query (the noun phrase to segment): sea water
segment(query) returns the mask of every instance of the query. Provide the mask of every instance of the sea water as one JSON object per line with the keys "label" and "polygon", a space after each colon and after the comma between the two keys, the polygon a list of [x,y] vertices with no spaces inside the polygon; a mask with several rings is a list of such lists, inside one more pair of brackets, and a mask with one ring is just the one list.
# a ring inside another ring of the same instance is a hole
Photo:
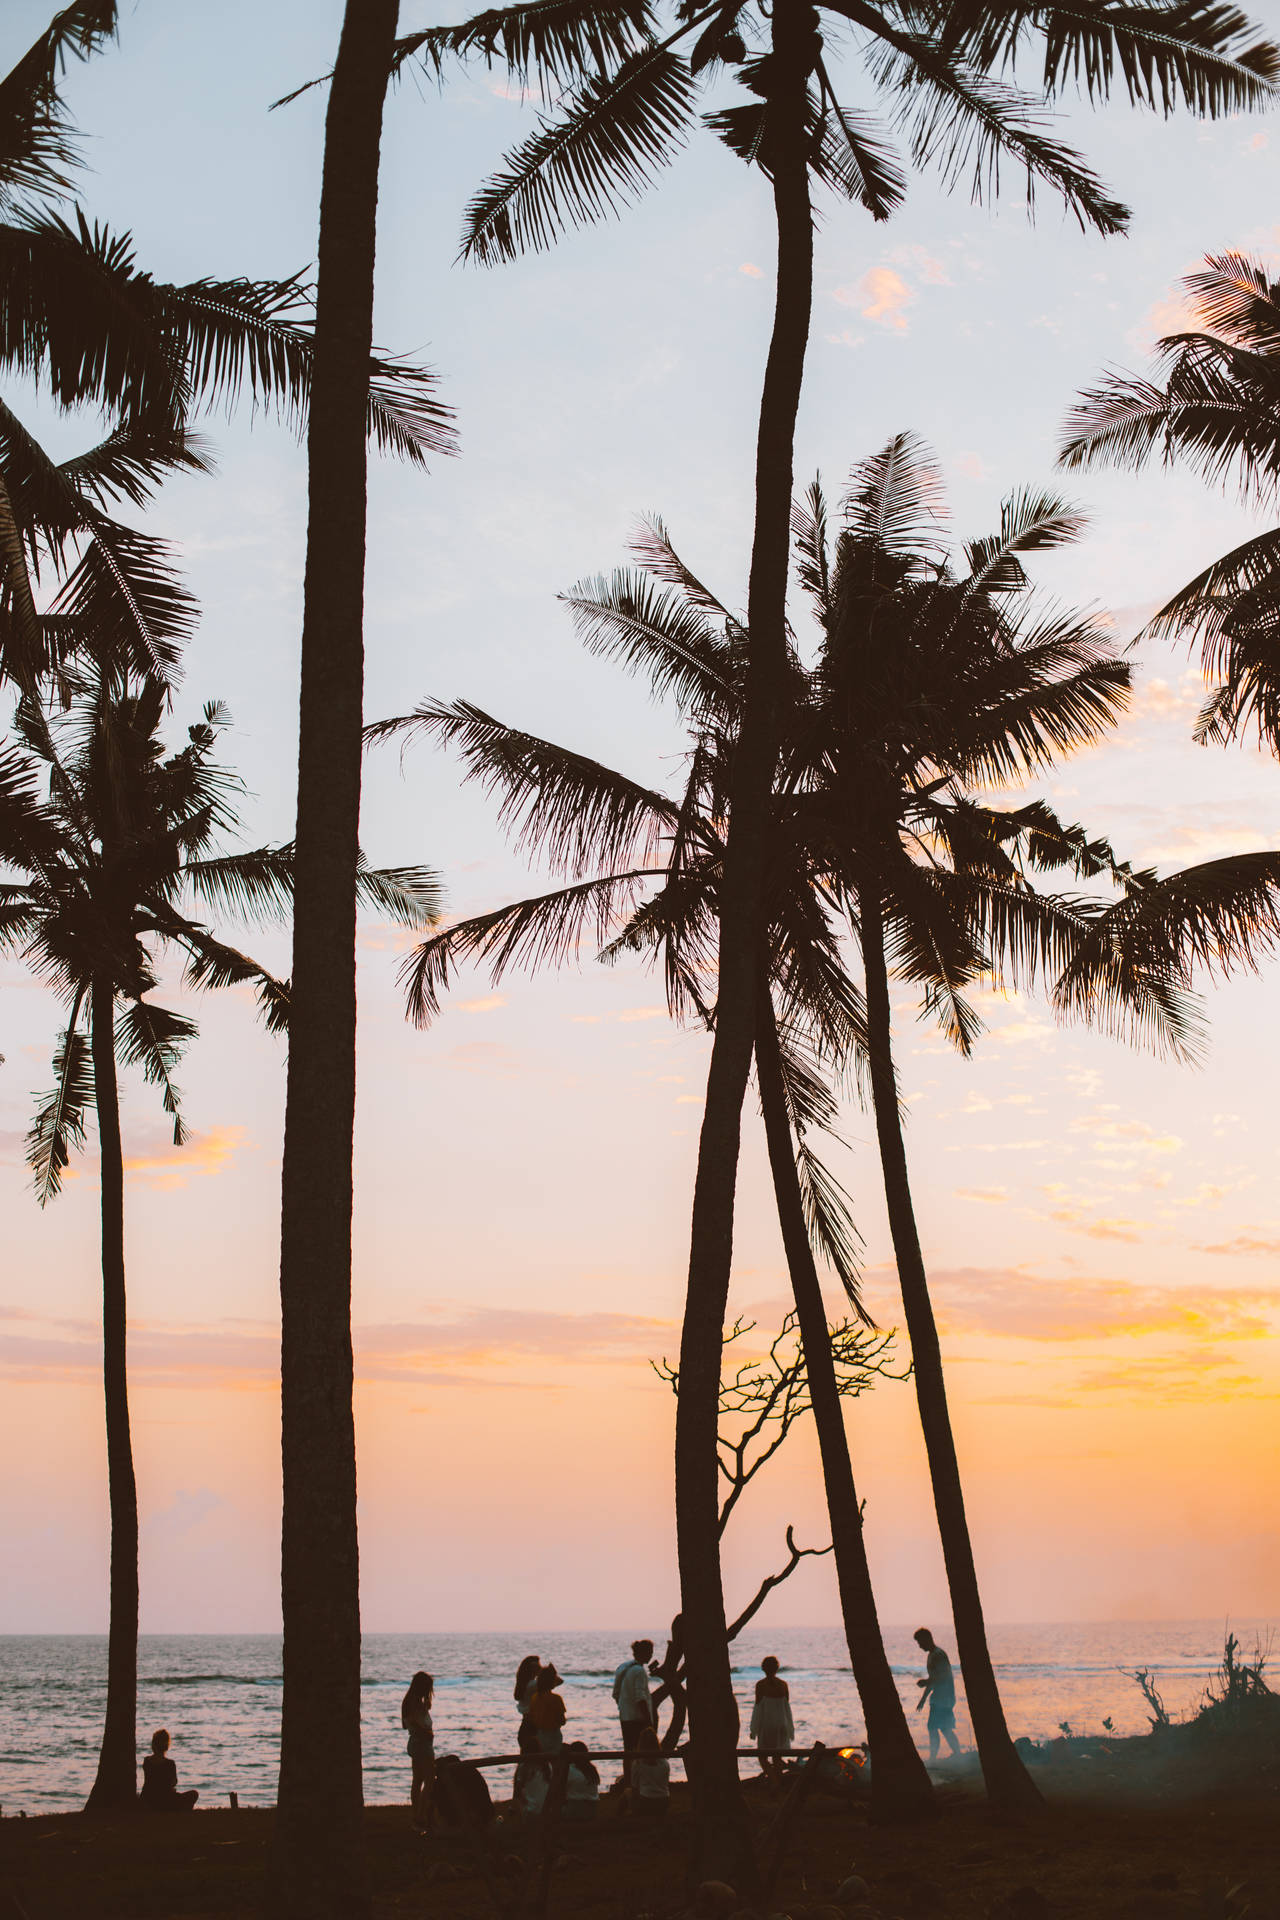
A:
{"label": "sea water", "polygon": [[[554,1662],[564,1678],[568,1737],[602,1749],[619,1745],[611,1680],[633,1637],[644,1632],[664,1651],[663,1630],[639,1624],[620,1631],[366,1635],[363,1650],[364,1789],[370,1802],[406,1801],[410,1774],[398,1707],[410,1674],[422,1667],[435,1675],[436,1752],[476,1756],[515,1752],[518,1719],[511,1692],[515,1667],[528,1651]],[[1117,1733],[1146,1732],[1149,1712],[1129,1672],[1147,1667],[1174,1717],[1195,1708],[1222,1655],[1223,1621],[992,1626],[988,1637],[1011,1732],[1038,1740],[1057,1735],[1064,1721],[1075,1733],[1099,1733],[1108,1718]],[[155,1728],[169,1729],[182,1785],[199,1788],[204,1803],[226,1805],[230,1791],[245,1805],[269,1805],[275,1798],[281,1701],[281,1642],[278,1635],[146,1635],[140,1642],[138,1733],[142,1752]],[[98,1636],[0,1636],[0,1806],[5,1816],[68,1809],[82,1804],[93,1779],[105,1701],[106,1639]],[[745,1735],[760,1659],[771,1651],[779,1657],[791,1692],[797,1743],[849,1744],[862,1738],[864,1728],[842,1634],[833,1628],[746,1631],[731,1649]],[[915,1711],[923,1660],[906,1626],[885,1630],[887,1650],[904,1704],[924,1744],[924,1717]],[[1268,1640],[1267,1622],[1231,1622],[1246,1652]],[[960,1677],[957,1730],[963,1745],[973,1744]],[[948,1628],[934,1622],[940,1643],[955,1652]]]}

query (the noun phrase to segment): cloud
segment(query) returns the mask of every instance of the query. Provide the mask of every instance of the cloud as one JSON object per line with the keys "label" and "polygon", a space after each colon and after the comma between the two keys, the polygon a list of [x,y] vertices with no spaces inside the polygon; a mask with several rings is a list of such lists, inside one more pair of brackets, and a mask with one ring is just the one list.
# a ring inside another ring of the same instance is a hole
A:
{"label": "cloud", "polygon": [[1280,1239],[1263,1237],[1245,1233],[1225,1241],[1214,1243],[1195,1243],[1195,1251],[1230,1256],[1253,1256],[1262,1255],[1270,1257],[1280,1256]]}
{"label": "cloud", "polygon": [[963,477],[978,481],[986,480],[991,471],[986,461],[977,452],[965,451],[955,455],[951,462],[954,471]]}
{"label": "cloud", "polygon": [[829,333],[824,336],[827,343],[847,348],[855,349],[864,344],[865,336],[859,333],[855,334],[852,329],[844,329],[840,334]]}
{"label": "cloud", "polygon": [[1121,1217],[1109,1217],[1088,1218],[1081,1209],[1065,1207],[1051,1211],[1049,1219],[1085,1236],[1100,1240],[1136,1244],[1140,1242],[1143,1230],[1152,1226],[1150,1221],[1137,1221]]}
{"label": "cloud", "polygon": [[[124,1170],[134,1181],[153,1189],[175,1189],[185,1187],[191,1177],[214,1177],[229,1169],[247,1138],[247,1130],[241,1126],[218,1126],[197,1134],[189,1134],[184,1145],[174,1146],[171,1135],[150,1130],[141,1137],[152,1142],[125,1154]],[[98,1179],[100,1163],[97,1153],[80,1158],[67,1169],[64,1178],[71,1181],[82,1178]]]}
{"label": "cloud", "polygon": [[[613,1312],[567,1313],[514,1308],[487,1308],[445,1301],[422,1320],[363,1324],[354,1329],[356,1379],[451,1387],[478,1383],[477,1368],[496,1369],[506,1378],[523,1363],[536,1359],[539,1375],[548,1364],[639,1363],[656,1354],[678,1332],[675,1321]],[[138,1387],[272,1387],[279,1371],[279,1331],[270,1323],[227,1320],[209,1324],[137,1323],[130,1330],[130,1375]],[[0,1377],[30,1383],[56,1381],[97,1385],[101,1376],[101,1339],[98,1330],[87,1322],[43,1318],[24,1309],[0,1309],[0,1320],[42,1327],[42,1332],[0,1332]]]}
{"label": "cloud", "polygon": [[862,316],[888,328],[899,331],[907,330],[906,310],[917,301],[917,293],[892,267],[878,266],[867,271],[855,286],[834,289],[833,297],[842,304],[857,307]]}
{"label": "cloud", "polygon": [[493,994],[486,997],[460,1001],[452,1001],[448,1004],[460,1011],[475,1014],[485,1014],[505,1007],[508,1003],[506,995]]}
{"label": "cloud", "polygon": [[757,279],[762,277],[762,268],[751,262],[744,262],[739,266],[738,271],[741,275]]}
{"label": "cloud", "polygon": [[918,244],[910,244],[894,248],[888,257],[896,265],[900,265],[914,271],[916,278],[927,284],[949,286],[953,283],[943,263]]}
{"label": "cloud", "polygon": [[483,1076],[510,1079],[518,1078],[526,1067],[525,1057],[517,1050],[501,1042],[474,1041],[457,1045],[449,1049],[441,1056],[445,1065],[457,1071]]}
{"label": "cloud", "polygon": [[1269,146],[1269,135],[1263,131],[1258,131],[1253,135],[1248,144],[1248,151],[1253,152],[1265,151]]}
{"label": "cloud", "polygon": [[951,1333],[982,1334],[1040,1342],[1067,1342],[1119,1335],[1135,1337],[1166,1335],[1214,1341],[1263,1338],[1271,1332],[1280,1313],[1280,1287],[1209,1289],[1088,1277],[1049,1279],[1015,1269],[962,1268],[935,1272],[929,1277],[940,1319]]}
{"label": "cloud", "polygon": [[1006,1204],[1009,1197],[1006,1187],[995,1188],[961,1188],[953,1190],[955,1197],[990,1204]]}

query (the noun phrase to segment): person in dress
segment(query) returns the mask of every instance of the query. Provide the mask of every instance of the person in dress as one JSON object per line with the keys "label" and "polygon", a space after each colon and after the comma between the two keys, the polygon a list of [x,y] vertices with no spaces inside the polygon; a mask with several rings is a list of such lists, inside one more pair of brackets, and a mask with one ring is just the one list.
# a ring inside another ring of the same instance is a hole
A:
{"label": "person in dress", "polygon": [[625,1787],[631,1783],[631,1759],[643,1730],[655,1726],[649,1686],[648,1663],[653,1660],[654,1645],[649,1639],[632,1642],[632,1657],[616,1668],[612,1692],[618,1707],[624,1756],[622,1777]]}
{"label": "person in dress", "polygon": [[641,1730],[631,1762],[631,1783],[632,1809],[639,1818],[661,1819],[667,1816],[670,1797],[670,1763],[661,1751],[656,1730],[651,1727]]}
{"label": "person in dress", "polygon": [[794,1745],[794,1726],[787,1683],[780,1678],[778,1659],[769,1655],[762,1662],[762,1679],[756,1683],[754,1704],[749,1731],[756,1743],[762,1774],[769,1781],[780,1782],[784,1773],[782,1753]]}
{"label": "person in dress", "polygon": [[536,1690],[538,1676],[541,1670],[540,1655],[530,1654],[523,1658],[516,1671],[513,1695],[520,1718],[518,1741],[519,1750],[523,1753],[537,1750],[537,1733],[529,1724],[528,1715]]}
{"label": "person in dress", "polygon": [[169,1757],[170,1734],[161,1728],[152,1735],[151,1752],[143,1759],[143,1782],[139,1802],[147,1812],[191,1812],[199,1797],[197,1790],[178,1791],[176,1763]]}
{"label": "person in dress", "polygon": [[568,1764],[565,1783],[564,1813],[567,1818],[581,1822],[594,1819],[599,1811],[600,1774],[590,1758],[587,1744],[581,1741],[573,1741],[567,1747]]}
{"label": "person in dress", "polygon": [[553,1663],[539,1670],[535,1689],[525,1719],[536,1735],[537,1749],[544,1753],[556,1753],[563,1745],[563,1729],[567,1716],[566,1705],[557,1690],[563,1683]]}
{"label": "person in dress", "polygon": [[411,1810],[417,1823],[429,1827],[432,1819],[432,1803],[435,1778],[434,1732],[431,1711],[434,1687],[433,1675],[420,1671],[414,1674],[402,1701],[401,1723],[408,1736],[407,1749],[411,1762]]}
{"label": "person in dress", "polygon": [[959,1757],[960,1749],[955,1732],[955,1682],[953,1669],[948,1654],[937,1645],[930,1630],[921,1627],[912,1637],[926,1654],[926,1677],[917,1682],[922,1691],[918,1711],[928,1706],[929,1759],[931,1763],[938,1761],[940,1738],[946,1740],[953,1757]]}

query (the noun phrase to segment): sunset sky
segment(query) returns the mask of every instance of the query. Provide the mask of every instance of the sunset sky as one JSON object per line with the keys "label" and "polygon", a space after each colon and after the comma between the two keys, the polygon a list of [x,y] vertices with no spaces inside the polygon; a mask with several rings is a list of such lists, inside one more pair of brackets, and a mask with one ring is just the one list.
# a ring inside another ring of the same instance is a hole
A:
{"label": "sunset sky", "polygon": [[[658,983],[638,967],[464,982],[432,1031],[407,1027],[394,977],[406,939],[371,922],[362,929],[355,1292],[365,1625],[377,1629],[658,1624],[676,1608],[670,1464],[673,1399],[646,1361],[676,1351],[707,1041],[669,1024]],[[988,1034],[965,1064],[899,998],[898,1043],[918,1212],[937,1303],[987,1610],[994,1621],[1276,1615],[1280,1262],[1275,971],[1208,992],[1212,1049],[1194,1072],[1056,1024],[1045,1003],[982,999]],[[367,715],[457,695],[657,783],[678,777],[679,728],[638,682],[580,651],[556,592],[620,562],[635,514],[660,510],[682,554],[734,605],[745,599],[755,414],[773,293],[768,187],[706,135],[628,216],[519,266],[486,272],[453,264],[464,201],[535,111],[480,67],[437,89],[409,80],[389,103],[376,325],[381,346],[426,359],[459,415],[463,454],[425,474],[383,464],[371,476]],[[1094,517],[1086,540],[1037,569],[1048,594],[1109,609],[1120,638],[1252,522],[1185,474],[1054,476],[1064,413],[1104,364],[1143,367],[1150,340],[1178,324],[1177,282],[1207,252],[1242,246],[1280,265],[1279,118],[1167,123],[1117,107],[1071,116],[1070,134],[1135,213],[1128,239],[1082,238],[1045,198],[1030,228],[1013,177],[998,215],[915,179],[904,212],[884,228],[847,206],[825,205],[797,472],[838,486],[850,465],[908,427],[937,447],[958,537],[989,531],[1011,486],[1057,485]],[[134,1430],[141,1500],[143,1630],[266,1629],[278,1625],[278,1192],[284,1053],[238,996],[201,1002],[202,1037],[182,1072],[192,1144],[175,1151],[152,1089],[130,1084],[125,1111]],[[85,207],[135,237],[140,262],[162,279],[288,274],[313,260],[324,93],[269,114],[269,102],[331,64],[338,0],[141,0],[124,10],[120,46],[67,81],[86,140]],[[100,1631],[107,1620],[94,1151],[43,1215],[31,1195],[21,1144],[60,1022],[52,997],[11,962],[0,971],[0,1173],[6,1230],[0,1294],[0,1490],[0,1631]],[[210,696],[233,710],[226,750],[248,783],[247,840],[291,834],[306,467],[288,430],[247,410],[206,421],[221,471],[168,486],[147,524],[176,541],[204,614],[176,703],[173,740]],[[1203,687],[1186,654],[1142,647],[1132,711],[1110,745],[1055,771],[1049,797],[1137,863],[1171,866],[1280,841],[1280,769],[1251,750],[1197,749],[1189,733]],[[362,837],[372,859],[436,865],[457,915],[500,903],[528,883],[483,798],[420,746],[370,759]],[[885,1383],[850,1415],[870,1553],[886,1620],[942,1617],[947,1603],[910,1385]],[[806,1545],[827,1537],[809,1436],[791,1443],[736,1516],[725,1543],[730,1604],[778,1562],[788,1520]],[[746,1124],[732,1307],[773,1328],[787,1296],[755,1108]],[[866,1242],[867,1296],[886,1327],[900,1317],[871,1120],[851,1107],[840,1161]],[[814,1562],[769,1603],[777,1624],[835,1619],[830,1562]],[[0,71],[46,24],[50,0],[9,0],[0,23]],[[95,421],[57,421],[14,381],[4,398],[61,449],[88,443]],[[286,967],[282,936],[254,935],[260,953]]]}

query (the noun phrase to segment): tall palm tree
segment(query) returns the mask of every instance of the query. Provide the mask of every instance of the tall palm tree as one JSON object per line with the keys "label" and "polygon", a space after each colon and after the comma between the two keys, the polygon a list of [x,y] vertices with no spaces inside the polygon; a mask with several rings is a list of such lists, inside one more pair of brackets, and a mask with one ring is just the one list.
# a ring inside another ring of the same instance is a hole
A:
{"label": "tall palm tree", "polygon": [[[917,1377],[971,1707],[992,1797],[1008,1793],[1009,1741],[986,1647],[931,1311],[910,1208],[889,1037],[884,925],[888,919],[898,969],[919,983],[966,1050],[978,1028],[962,989],[995,965],[1014,980],[1060,970],[1093,934],[1101,908],[1036,893],[1028,869],[1126,877],[1106,845],[1065,827],[1039,802],[1010,811],[978,806],[962,783],[1044,764],[1112,724],[1127,694],[1128,668],[1087,620],[1036,617],[1018,555],[1073,539],[1082,522],[1055,499],[1014,496],[997,536],[970,543],[967,572],[953,577],[919,518],[930,517],[937,485],[923,450],[903,437],[857,474],[833,558],[820,488],[795,516],[801,580],[814,603],[823,649],[812,673],[790,654],[783,742],[767,845],[768,933],[762,956],[756,1063],[779,1211],[812,1382],[849,1644],[873,1747],[887,1755],[884,1811],[912,1803],[910,1769],[894,1779],[901,1710],[879,1639],[844,1428],[832,1387],[814,1239],[853,1288],[849,1223],[805,1134],[830,1124],[837,1107],[812,1059],[838,1070],[868,1058],[908,1321],[924,1378]],[[412,1015],[428,1019],[461,959],[487,960],[497,979],[509,964],[563,960],[593,929],[607,954],[661,953],[672,1008],[715,1026],[722,988],[709,1006],[723,880],[727,791],[745,693],[745,630],[676,555],[658,522],[637,543],[642,571],[584,583],[566,596],[587,644],[618,656],[682,701],[691,728],[685,791],[671,800],[579,755],[505,726],[464,703],[430,704],[368,730],[375,739],[421,732],[461,749],[467,773],[497,794],[506,827],[565,874],[569,885],[459,924],[432,938],[405,965]],[[867,1002],[850,982],[839,953],[842,921],[862,940]],[[1140,968],[1127,988],[1130,1003],[1167,985]],[[885,905],[873,903],[867,871],[885,875]],[[1180,1009],[1167,991],[1156,1006],[1168,1026]]]}
{"label": "tall palm tree", "polygon": [[[1074,874],[1127,879],[1107,844],[1063,828],[1043,805],[996,811],[973,800],[973,784],[1025,777],[1108,730],[1128,699],[1129,671],[1101,629],[1082,617],[1038,608],[1020,558],[1076,538],[1081,518],[1051,496],[1014,495],[1005,505],[1000,535],[968,544],[963,569],[954,570],[939,539],[941,502],[936,471],[923,445],[901,435],[855,472],[834,543],[819,487],[796,519],[801,578],[822,634],[810,705],[784,768],[860,952],[865,989],[869,1075],[887,1203],[964,1681],[988,1792],[996,1803],[1018,1803],[1034,1794],[1009,1737],[989,1656],[938,1341],[912,1201],[892,1050],[889,977],[917,980],[952,1041],[967,1053],[979,1028],[964,989],[992,972],[1014,984],[1059,976],[1090,938],[1105,903],[1049,902],[1031,884],[1034,871],[1065,867]],[[1175,1047],[1191,1044],[1190,1014],[1167,972],[1143,968],[1129,984],[1131,1017],[1153,1020]]]}
{"label": "tall palm tree", "polygon": [[[937,163],[949,183],[967,177],[975,198],[996,190],[1002,159],[1025,169],[1029,199],[1039,183],[1058,193],[1080,222],[1106,234],[1122,229],[1127,216],[1077,155],[1045,136],[1038,125],[1043,104],[1073,82],[1104,99],[1118,68],[1132,102],[1213,114],[1265,103],[1280,72],[1280,52],[1266,40],[1248,44],[1249,22],[1234,8],[1158,0],[1120,11],[1105,0],[1056,5],[847,0],[781,0],[770,9],[724,0],[700,8],[683,0],[661,24],[646,15],[644,44],[621,60],[599,66],[509,159],[469,206],[463,252],[488,261],[547,245],[568,225],[596,220],[631,198],[673,157],[695,122],[699,72],[730,66],[751,99],[706,117],[730,148],[771,177],[777,233],[776,304],[759,414],[754,532],[748,606],[751,647],[747,695],[735,758],[720,930],[720,995],[695,1185],[676,1441],[676,1511],[692,1729],[700,1758],[695,1783],[707,1871],[730,1871],[749,1851],[735,1760],[736,1726],[715,1531],[715,1424],[720,1342],[729,1281],[741,1106],[754,1047],[757,953],[764,916],[763,851],[786,674],[786,599],[794,434],[810,323],[814,253],[810,174],[884,219],[903,195],[902,173],[870,120],[841,106],[825,56],[823,28],[855,29],[862,68],[906,137],[914,164]],[[446,51],[481,50],[524,66],[519,35],[503,23],[539,12],[536,7],[483,15],[457,29],[417,35],[403,47],[438,62]],[[1004,79],[1032,45],[1043,60],[1035,94],[1021,94]],[[1008,1769],[1003,1795],[1033,1798],[1029,1779]]]}
{"label": "tall palm tree", "polygon": [[157,956],[166,947],[183,955],[186,985],[254,984],[269,1027],[283,1028],[288,992],[267,970],[217,939],[191,914],[188,903],[248,905],[277,914],[287,910],[287,877],[269,853],[218,855],[213,845],[234,823],[235,780],[211,757],[226,714],[209,706],[185,749],[166,759],[159,735],[165,697],[155,682],[122,698],[103,674],[52,728],[30,703],[18,718],[26,750],[8,749],[3,770],[8,806],[0,810],[0,865],[23,876],[0,886],[0,946],[19,953],[62,999],[68,1016],[54,1059],[55,1087],[37,1115],[27,1146],[41,1206],[56,1195],[73,1146],[84,1144],[88,1109],[97,1111],[101,1164],[101,1231],[105,1402],[111,1529],[110,1612],[106,1717],[89,1811],[107,1811],[133,1802],[136,1783],[135,1723],[138,1613],[138,1522],[127,1396],[123,1167],[116,1063],[141,1067],[173,1119],[175,1145],[184,1139],[175,1068],[197,1029],[190,1017],[156,1003]]}
{"label": "tall palm tree", "polygon": [[[254,986],[269,1030],[285,1031],[289,988],[254,960],[214,936],[193,908],[282,922],[288,915],[295,866],[292,846],[225,854],[216,845],[233,829],[240,782],[213,757],[219,735],[229,723],[224,709],[210,704],[181,751],[166,758],[160,735],[167,696],[155,680],[121,695],[111,673],[102,673],[52,721],[29,700],[18,708],[19,746],[7,749],[0,764],[0,865],[23,877],[0,885],[0,947],[19,953],[67,1006],[67,1022],[54,1057],[55,1088],[36,1116],[27,1147],[41,1206],[56,1196],[73,1147],[84,1144],[88,1109],[96,1109],[101,1157],[104,1372],[111,1523],[110,1621],[106,1720],[90,1811],[104,1811],[133,1802],[135,1787],[135,1716],[138,1606],[137,1517],[127,1394],[123,1164],[116,1065],[137,1066],[160,1091],[179,1146],[185,1138],[175,1070],[197,1030],[190,1017],[156,1003],[161,954],[181,956],[185,987]],[[361,892],[368,904],[410,926],[421,926],[435,908],[435,878],[418,870],[373,872],[361,866]]]}

